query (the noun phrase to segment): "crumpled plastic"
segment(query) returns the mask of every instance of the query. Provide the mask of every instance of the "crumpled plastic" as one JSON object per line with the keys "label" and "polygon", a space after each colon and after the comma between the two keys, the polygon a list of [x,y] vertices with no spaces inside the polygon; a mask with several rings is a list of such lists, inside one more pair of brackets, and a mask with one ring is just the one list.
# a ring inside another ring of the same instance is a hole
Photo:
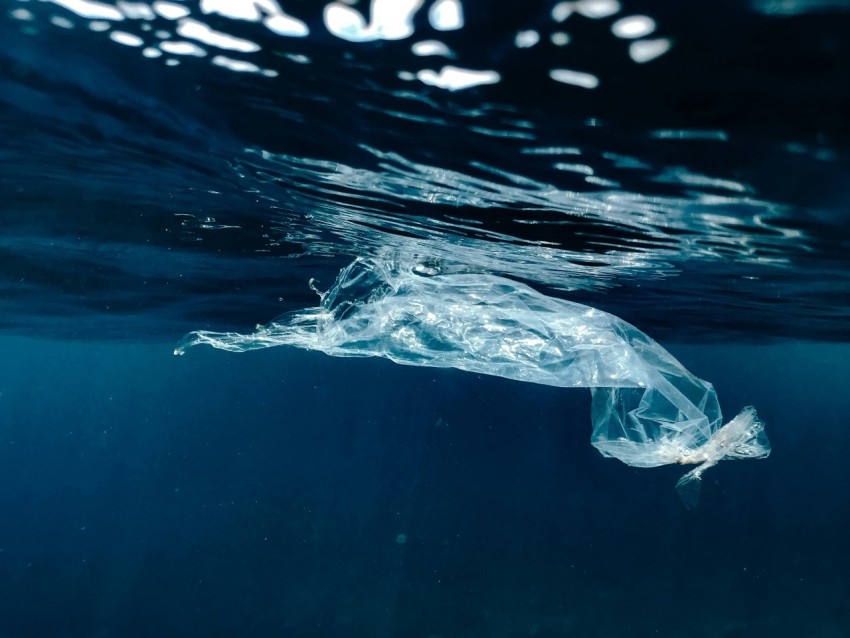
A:
{"label": "crumpled plastic", "polygon": [[570,301],[549,297],[523,284],[504,277],[461,271],[417,259],[359,258],[343,270],[317,307],[286,314],[248,334],[197,331],[186,335],[175,351],[177,355],[200,343],[235,352],[284,345],[320,351],[335,356],[380,356],[405,365],[446,367],[564,388],[588,387],[592,392],[592,443],[604,456],[616,458],[633,467],[652,467],[669,464],[698,464],[676,484],[684,504],[691,509],[698,503],[702,472],[724,459],[765,458],[771,447],[754,409],[749,407],[724,426],[714,386],[690,374],[671,354],[632,325],[608,313]]}

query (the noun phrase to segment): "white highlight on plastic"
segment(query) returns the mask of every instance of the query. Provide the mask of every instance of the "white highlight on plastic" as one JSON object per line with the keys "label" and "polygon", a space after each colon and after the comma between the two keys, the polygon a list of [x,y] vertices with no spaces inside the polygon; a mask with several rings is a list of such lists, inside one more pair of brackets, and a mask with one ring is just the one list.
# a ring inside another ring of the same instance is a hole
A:
{"label": "white highlight on plastic", "polygon": [[227,34],[213,30],[205,24],[193,19],[185,18],[178,23],[177,33],[183,37],[199,41],[206,44],[220,48],[230,50],[246,53],[255,52],[260,50],[260,46],[253,42]]}
{"label": "white highlight on plastic", "polygon": [[534,30],[524,30],[517,33],[515,37],[515,46],[519,48],[529,48],[537,44],[540,40],[540,36],[538,32]]}
{"label": "white highlight on plastic", "polygon": [[628,39],[640,38],[648,35],[655,31],[656,27],[656,23],[652,18],[642,15],[635,15],[622,18],[613,23],[611,27],[612,33],[619,38]]}
{"label": "white highlight on plastic", "polygon": [[424,41],[416,42],[411,46],[411,50],[414,55],[421,56],[441,55],[442,56],[451,57],[454,55],[448,46],[441,42],[436,40],[426,40]]}
{"label": "white highlight on plastic", "polygon": [[198,57],[203,57],[207,55],[206,51],[193,43],[184,41],[166,41],[159,44],[159,46],[164,52],[176,55],[188,55]]}
{"label": "white highlight on plastic", "polygon": [[186,6],[163,0],[158,0],[152,4],[153,10],[163,18],[171,20],[175,20],[186,17],[190,14],[190,10]]}
{"label": "white highlight on plastic", "polygon": [[91,0],[50,0],[52,3],[69,10],[81,17],[91,19],[99,19],[115,21],[120,21],[124,19],[124,15],[115,7],[111,5]]}
{"label": "white highlight on plastic", "polygon": [[498,83],[501,79],[500,73],[492,70],[473,70],[450,66],[444,66],[439,73],[429,69],[420,70],[417,74],[417,78],[425,84],[453,91],[479,86]]}
{"label": "white highlight on plastic", "polygon": [[634,62],[642,64],[653,60],[668,52],[672,46],[672,41],[667,38],[649,40],[639,40],[631,43],[629,47],[629,54]]}
{"label": "white highlight on plastic", "polygon": [[121,31],[112,30],[109,34],[110,39],[120,44],[133,47],[138,47],[144,45],[144,40],[139,36]]}
{"label": "white highlight on plastic", "polygon": [[323,15],[325,25],[329,32],[338,37],[353,42],[365,42],[379,39],[390,40],[404,39],[412,35],[414,31],[412,20],[415,13],[421,7],[423,0],[371,0],[371,21],[367,26],[364,16],[357,10],[341,2],[332,2],[326,6]]}
{"label": "white highlight on plastic", "polygon": [[119,1],[117,4],[118,9],[123,13],[126,18],[131,19],[137,19],[151,21],[155,19],[156,15],[150,6],[142,2],[127,2]]}
{"label": "white highlight on plastic", "polygon": [[580,87],[590,89],[598,87],[599,83],[599,79],[594,75],[584,72],[566,69],[552,69],[549,73],[550,77],[555,81]]}

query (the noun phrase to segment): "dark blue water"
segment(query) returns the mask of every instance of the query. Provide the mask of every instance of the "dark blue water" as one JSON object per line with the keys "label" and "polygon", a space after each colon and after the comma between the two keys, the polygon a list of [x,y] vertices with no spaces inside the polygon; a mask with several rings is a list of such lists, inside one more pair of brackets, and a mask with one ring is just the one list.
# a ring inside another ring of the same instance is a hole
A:
{"label": "dark blue water", "polygon": [[[0,636],[581,637],[850,637],[850,481],[846,472],[850,315],[848,195],[850,12],[838,2],[688,2],[462,3],[462,24],[437,15],[438,2],[352,5],[330,3],[7,1],[0,9]],[[755,404],[774,448],[768,460],[724,462],[706,474],[699,508],[687,512],[672,489],[683,468],[636,469],[600,455],[590,444],[590,394],[466,373],[348,359],[284,348],[239,354],[194,347],[183,358],[171,355],[183,334],[196,329],[248,331],[282,313],[317,305],[308,281],[325,291],[353,257],[409,254],[455,271],[494,274],[618,315],[661,342],[694,374],[715,384],[726,417]],[[445,66],[490,73],[487,82],[462,89],[437,76]],[[449,49],[425,56],[414,45],[429,40]]]}
{"label": "dark blue water", "polygon": [[3,480],[0,529],[0,632],[9,636],[297,635],[302,636],[843,636],[850,625],[846,450],[850,440],[844,423],[850,404],[835,382],[849,376],[847,348],[827,345],[683,346],[672,349],[694,372],[716,380],[719,394],[734,406],[750,400],[761,408],[775,450],[769,460],[723,463],[708,476],[699,510],[686,512],[671,489],[681,469],[638,470],[603,458],[588,444],[589,394],[445,371],[400,367],[384,361],[332,359],[319,354],[271,350],[239,356],[205,349],[174,359],[169,346],[46,342],[6,338],[3,347],[0,456]]}

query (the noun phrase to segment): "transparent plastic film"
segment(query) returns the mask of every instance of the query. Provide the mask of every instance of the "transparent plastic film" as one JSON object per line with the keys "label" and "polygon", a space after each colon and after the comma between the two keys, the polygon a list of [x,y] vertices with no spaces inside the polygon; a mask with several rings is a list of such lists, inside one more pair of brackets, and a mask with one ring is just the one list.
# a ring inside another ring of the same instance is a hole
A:
{"label": "transparent plastic film", "polygon": [[748,408],[724,426],[714,386],[690,374],[672,355],[636,328],[614,316],[590,307],[544,295],[527,286],[501,276],[457,271],[415,260],[360,258],[344,269],[316,307],[284,315],[250,334],[202,332],[189,333],[176,348],[176,355],[199,343],[238,352],[287,344],[336,356],[380,356],[405,365],[453,368],[516,380],[568,388],[592,388],[592,443],[604,456],[616,458],[631,466],[651,467],[669,464],[698,464],[676,485],[685,505],[696,506],[702,473],[722,459],[765,458],[771,449],[753,408]]}

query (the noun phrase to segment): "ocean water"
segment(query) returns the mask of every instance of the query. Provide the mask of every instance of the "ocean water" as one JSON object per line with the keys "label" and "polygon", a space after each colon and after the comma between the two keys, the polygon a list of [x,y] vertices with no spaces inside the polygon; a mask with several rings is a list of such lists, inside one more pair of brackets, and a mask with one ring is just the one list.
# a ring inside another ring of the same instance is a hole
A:
{"label": "ocean water", "polygon": [[[838,1],[642,2],[607,0],[513,3],[442,0],[419,2],[9,0],[0,4],[0,525],[0,636],[573,637],[850,637],[850,478],[847,469],[850,357],[849,223],[850,7]],[[251,335],[256,325],[318,304],[343,267],[364,260],[412,260],[433,272],[499,277],[619,316],[659,342],[693,374],[714,384],[727,420],[751,404],[764,421],[773,452],[767,459],[721,462],[704,475],[700,506],[688,511],[673,490],[683,467],[636,468],[603,456],[591,445],[591,393],[467,372],[283,347],[235,353],[199,346],[173,356],[184,334],[200,330]]]}

